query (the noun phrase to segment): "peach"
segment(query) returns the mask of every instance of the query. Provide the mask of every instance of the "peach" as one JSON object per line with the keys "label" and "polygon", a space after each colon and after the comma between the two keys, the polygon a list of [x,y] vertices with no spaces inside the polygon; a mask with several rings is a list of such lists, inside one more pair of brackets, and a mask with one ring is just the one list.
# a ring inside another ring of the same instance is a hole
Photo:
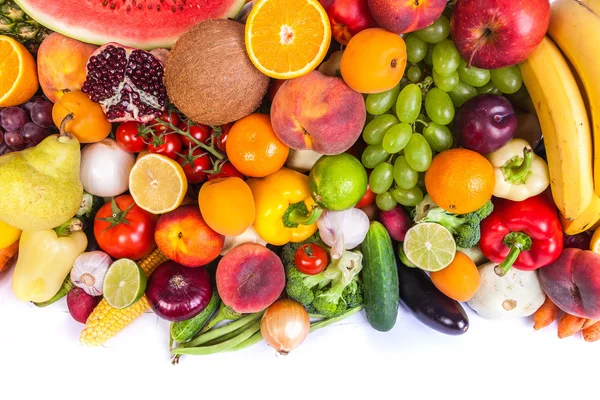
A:
{"label": "peach", "polygon": [[273,251],[259,244],[253,243],[244,243],[228,252],[219,262],[216,273],[216,283],[218,292],[224,304],[230,307],[238,313],[252,313],[264,310],[279,298],[285,287],[285,271],[281,260]]}
{"label": "peach", "polygon": [[399,34],[411,32],[424,28],[430,25],[440,17],[446,6],[448,0],[368,0],[368,4],[371,14],[378,25],[394,33]]}
{"label": "peach", "polygon": [[313,71],[304,76],[286,81],[281,87],[274,98],[271,110],[271,122],[277,136],[287,146],[296,150],[312,150],[325,155],[335,155],[346,151],[354,144],[361,134],[366,118],[366,112],[364,100],[361,94],[353,90],[340,78],[327,76],[317,71]]}
{"label": "peach", "polygon": [[170,259],[187,267],[197,267],[206,265],[217,258],[223,248],[225,238],[210,228],[203,219],[199,209],[196,205],[188,205],[179,207],[171,212],[161,215],[157,222],[155,233],[155,240],[160,250]]}
{"label": "peach", "polygon": [[561,254],[557,260],[539,270],[539,277],[542,288],[546,294],[561,310],[578,317],[596,320],[600,320],[600,255],[589,251],[585,251],[573,248],[566,248]]}
{"label": "peach", "polygon": [[52,103],[57,101],[63,91],[76,90],[80,90],[86,78],[86,64],[90,56],[97,47],[97,46],[81,42],[64,36],[55,32],[46,37],[39,47],[37,61],[39,80],[40,85],[44,93]]}

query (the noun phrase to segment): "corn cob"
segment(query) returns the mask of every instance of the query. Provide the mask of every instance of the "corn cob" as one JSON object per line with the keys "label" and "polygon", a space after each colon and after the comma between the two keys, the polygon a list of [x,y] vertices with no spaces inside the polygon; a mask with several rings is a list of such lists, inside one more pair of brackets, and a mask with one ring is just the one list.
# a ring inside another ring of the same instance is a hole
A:
{"label": "corn cob", "polygon": [[[86,321],[86,326],[82,332],[80,338],[80,343],[94,346],[103,344],[108,340],[124,329],[145,312],[149,307],[145,294],[138,302],[124,309],[119,310],[112,307],[103,298]],[[169,259],[157,247],[147,256],[138,262],[148,276],[161,264]]]}

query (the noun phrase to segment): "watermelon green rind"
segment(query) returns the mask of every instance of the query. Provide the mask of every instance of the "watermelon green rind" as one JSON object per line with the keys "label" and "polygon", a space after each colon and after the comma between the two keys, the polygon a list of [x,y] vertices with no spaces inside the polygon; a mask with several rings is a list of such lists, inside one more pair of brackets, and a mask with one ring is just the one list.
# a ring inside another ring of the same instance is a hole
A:
{"label": "watermelon green rind", "polygon": [[124,45],[148,50],[156,48],[170,48],[180,36],[192,26],[204,20],[219,18],[235,18],[245,4],[245,0],[172,0],[166,1],[152,0],[14,0],[25,12],[42,25],[52,30],[84,42],[100,45],[110,42],[116,42]]}

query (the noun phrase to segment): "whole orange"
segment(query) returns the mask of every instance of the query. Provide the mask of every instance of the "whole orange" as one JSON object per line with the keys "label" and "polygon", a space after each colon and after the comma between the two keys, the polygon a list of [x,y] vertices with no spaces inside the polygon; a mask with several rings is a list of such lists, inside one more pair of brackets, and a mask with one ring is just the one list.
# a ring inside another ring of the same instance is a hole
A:
{"label": "whole orange", "polygon": [[340,66],[340,70],[342,77],[348,86],[360,93],[379,93],[393,88],[400,82],[405,70],[407,57],[405,42],[400,36],[380,28],[370,28],[362,31],[352,37],[343,53]]}
{"label": "whole orange", "polygon": [[255,113],[245,117],[235,122],[228,134],[226,145],[226,152],[229,159],[233,166],[243,174],[250,177],[264,177],[277,171],[284,165],[289,153],[289,148],[279,140],[274,131],[268,115]]}
{"label": "whole orange", "polygon": [[442,270],[430,273],[430,278],[437,289],[447,296],[453,299],[461,302],[465,302],[471,299],[478,289],[480,285],[480,275],[476,265],[468,256],[461,252],[457,251],[454,259],[451,264]]}
{"label": "whole orange", "polygon": [[202,216],[207,225],[212,229],[218,233],[227,236],[236,236],[241,234],[250,226],[254,223],[255,217],[255,205],[252,193],[248,185],[242,179],[235,177],[217,179],[204,183],[199,192],[199,205]]}
{"label": "whole orange", "polygon": [[425,183],[428,194],[435,203],[447,211],[457,214],[464,214],[475,211],[480,208],[491,199],[495,185],[495,177],[493,167],[487,159],[478,153],[467,149],[457,148],[444,151],[435,156],[425,175]]}

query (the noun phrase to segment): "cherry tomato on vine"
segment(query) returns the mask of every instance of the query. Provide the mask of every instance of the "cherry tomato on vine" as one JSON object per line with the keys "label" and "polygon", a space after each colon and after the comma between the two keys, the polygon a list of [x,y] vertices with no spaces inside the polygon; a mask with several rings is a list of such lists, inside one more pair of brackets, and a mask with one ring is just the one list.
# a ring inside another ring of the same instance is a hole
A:
{"label": "cherry tomato on vine", "polygon": [[157,137],[154,142],[148,144],[148,152],[153,153],[164,155],[172,159],[176,159],[179,155],[176,153],[181,153],[182,147],[182,143],[179,135],[174,133],[169,134],[164,134]]}
{"label": "cherry tomato on vine", "polygon": [[208,178],[206,171],[210,170],[212,168],[212,164],[208,154],[201,149],[194,149],[191,155],[187,155],[184,157],[178,157],[176,161],[182,166],[186,177],[188,181],[188,183],[193,184],[205,182]]}
{"label": "cherry tomato on vine", "polygon": [[[187,124],[181,128],[184,131],[189,133],[192,137],[200,142],[205,143],[207,142],[211,135],[211,128],[205,125],[194,125],[188,126]],[[190,149],[190,145],[193,148],[198,145],[186,136],[180,135],[184,150]]]}
{"label": "cherry tomato on vine", "polygon": [[131,153],[139,153],[146,149],[146,144],[143,136],[139,134],[140,123],[135,121],[127,121],[119,125],[116,131],[116,141],[119,147],[125,151]]}
{"label": "cherry tomato on vine", "polygon": [[114,258],[127,258],[135,260],[139,260],[152,251],[155,246],[154,233],[158,217],[138,207],[130,195],[122,195],[103,205],[96,214],[93,227],[95,239],[102,250]]}
{"label": "cherry tomato on vine", "polygon": [[[181,124],[181,119],[178,113],[174,111],[168,112],[170,111],[164,110],[158,118],[159,119],[166,122],[170,122],[173,126],[177,127]],[[148,123],[149,126],[153,126],[153,131],[157,134],[165,133],[168,129],[168,127],[159,123],[155,119]]]}
{"label": "cherry tomato on vine", "polygon": [[310,243],[312,244],[305,244],[298,248],[295,254],[294,261],[298,270],[303,273],[309,275],[314,275],[318,274],[324,270],[328,263],[328,254],[320,245]]}
{"label": "cherry tomato on vine", "polygon": [[223,153],[227,152],[226,151],[226,143],[229,132],[234,123],[229,123],[213,130],[213,135],[215,135],[215,147]]}
{"label": "cherry tomato on vine", "polygon": [[208,180],[212,180],[220,178],[237,177],[241,179],[245,179],[245,176],[234,167],[229,161],[225,161],[225,162],[221,164],[218,172],[214,174],[209,175]]}
{"label": "cherry tomato on vine", "polygon": [[376,196],[371,190],[369,185],[367,185],[367,189],[365,194],[361,200],[354,206],[357,208],[362,208],[370,205],[374,203],[376,198]]}

